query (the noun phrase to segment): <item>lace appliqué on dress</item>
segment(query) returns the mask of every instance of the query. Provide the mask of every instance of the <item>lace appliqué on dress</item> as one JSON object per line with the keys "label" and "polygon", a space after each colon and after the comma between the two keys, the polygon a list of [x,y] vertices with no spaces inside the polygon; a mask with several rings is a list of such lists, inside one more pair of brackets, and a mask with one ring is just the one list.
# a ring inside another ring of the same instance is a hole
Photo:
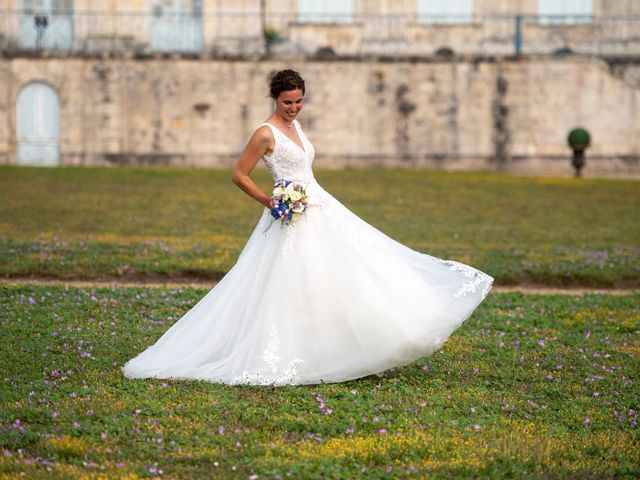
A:
{"label": "lace appliqu\u00e9 on dress", "polygon": [[326,192],[324,192],[324,196],[327,197],[325,202],[319,203],[316,206],[320,208],[321,213],[316,217],[319,222],[329,226],[336,231],[341,232],[354,248],[360,252],[364,252],[363,245],[373,246],[377,245],[377,241],[373,236],[368,234],[352,222],[345,219],[337,212],[339,210],[332,203],[339,203],[336,199]]}
{"label": "lace appliqu\u00e9 on dress", "polygon": [[282,367],[280,365],[282,362],[280,351],[280,337],[274,324],[271,329],[269,340],[266,347],[263,352],[263,359],[271,369],[272,374],[264,374],[258,373],[252,374],[245,370],[240,375],[233,378],[231,384],[271,385],[276,386],[295,384],[298,377],[297,372],[297,365],[304,360],[297,358],[292,360]]}
{"label": "lace appliqu\u00e9 on dress", "polygon": [[436,259],[452,270],[461,272],[465,277],[471,279],[467,282],[463,283],[462,287],[453,296],[457,298],[471,293],[475,293],[477,289],[481,286],[483,287],[481,293],[482,300],[486,297],[490,290],[494,279],[490,276],[472,267],[456,261]]}
{"label": "lace appliqu\u00e9 on dress", "polygon": [[275,141],[274,149],[270,157],[264,156],[262,158],[273,179],[284,179],[302,181],[308,181],[313,179],[313,173],[311,169],[312,159],[314,154],[313,147],[305,139],[304,134],[298,135],[308,151],[303,150],[283,133],[279,131],[276,127],[268,123],[264,123],[270,127],[273,133]]}
{"label": "lace appliqu\u00e9 on dress", "polygon": [[286,230],[285,235],[285,240],[282,246],[282,254],[285,259],[289,257],[289,253],[292,252],[297,229],[297,225],[293,223],[289,223],[291,224],[285,226]]}

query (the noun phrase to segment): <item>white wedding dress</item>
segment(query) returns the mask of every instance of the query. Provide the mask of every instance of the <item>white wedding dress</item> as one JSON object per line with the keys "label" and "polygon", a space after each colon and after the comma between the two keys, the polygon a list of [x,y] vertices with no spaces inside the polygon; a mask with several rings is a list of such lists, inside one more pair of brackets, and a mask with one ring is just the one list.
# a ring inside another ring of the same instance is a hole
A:
{"label": "white wedding dress", "polygon": [[489,292],[493,282],[492,277],[467,265],[417,252],[390,238],[351,212],[317,183],[312,172],[314,149],[298,123],[293,120],[304,150],[273,125],[268,124],[276,138],[272,155],[262,157],[274,179],[290,179],[305,184],[309,198],[309,206],[298,221],[287,226],[277,223],[266,229],[274,219],[266,207],[235,265],[220,282],[149,347],[122,367],[125,376],[131,378],[193,379],[232,384],[280,385],[346,381],[407,364],[436,350],[468,317]]}

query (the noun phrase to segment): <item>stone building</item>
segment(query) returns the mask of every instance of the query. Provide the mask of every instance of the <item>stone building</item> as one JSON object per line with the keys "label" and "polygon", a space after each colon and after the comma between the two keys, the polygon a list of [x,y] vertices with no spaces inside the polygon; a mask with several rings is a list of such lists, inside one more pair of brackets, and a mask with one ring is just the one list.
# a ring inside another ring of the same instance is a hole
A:
{"label": "stone building", "polygon": [[300,120],[317,149],[316,166],[472,169],[570,173],[566,134],[577,125],[589,129],[593,142],[587,152],[588,173],[640,174],[640,2],[632,0],[102,0],[0,0],[0,163],[34,165],[169,165],[227,167],[234,162],[253,130],[270,114],[271,102],[266,96],[266,79],[271,71],[288,66],[299,70],[307,80],[306,107]]}

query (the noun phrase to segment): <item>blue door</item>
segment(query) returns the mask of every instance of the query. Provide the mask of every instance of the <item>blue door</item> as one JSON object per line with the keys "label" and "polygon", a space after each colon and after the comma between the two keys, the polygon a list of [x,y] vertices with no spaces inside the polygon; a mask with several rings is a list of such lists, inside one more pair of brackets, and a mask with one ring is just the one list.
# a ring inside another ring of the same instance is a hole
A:
{"label": "blue door", "polygon": [[57,92],[49,85],[39,82],[34,82],[25,86],[20,93],[17,100],[17,164],[22,165],[55,166],[60,164],[59,143],[59,126],[60,104]]}
{"label": "blue door", "polygon": [[298,21],[305,23],[325,23],[348,22],[352,20],[353,9],[351,0],[298,0]]}
{"label": "blue door", "polygon": [[163,52],[176,52],[199,53],[203,50],[202,21],[202,0],[152,0],[151,22],[150,29],[150,45],[152,50]]}
{"label": "blue door", "polygon": [[541,23],[588,23],[592,21],[593,9],[593,0],[538,0],[538,12]]}
{"label": "blue door", "polygon": [[428,23],[468,23],[472,20],[473,6],[471,0],[419,0],[418,5],[418,17],[420,21]]}
{"label": "blue door", "polygon": [[52,49],[68,51],[72,49],[73,43],[73,0],[22,0],[22,6],[20,20],[20,39],[22,47],[32,49]]}

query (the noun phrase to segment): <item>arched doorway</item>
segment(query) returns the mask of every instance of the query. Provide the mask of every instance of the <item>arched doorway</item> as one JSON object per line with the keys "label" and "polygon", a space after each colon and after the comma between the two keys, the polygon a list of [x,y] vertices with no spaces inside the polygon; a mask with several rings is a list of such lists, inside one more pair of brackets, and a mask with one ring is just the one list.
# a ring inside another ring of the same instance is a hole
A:
{"label": "arched doorway", "polygon": [[16,107],[17,129],[17,164],[22,165],[55,166],[60,164],[59,139],[59,126],[60,104],[58,95],[55,89],[43,82],[33,82],[25,86],[19,94]]}

